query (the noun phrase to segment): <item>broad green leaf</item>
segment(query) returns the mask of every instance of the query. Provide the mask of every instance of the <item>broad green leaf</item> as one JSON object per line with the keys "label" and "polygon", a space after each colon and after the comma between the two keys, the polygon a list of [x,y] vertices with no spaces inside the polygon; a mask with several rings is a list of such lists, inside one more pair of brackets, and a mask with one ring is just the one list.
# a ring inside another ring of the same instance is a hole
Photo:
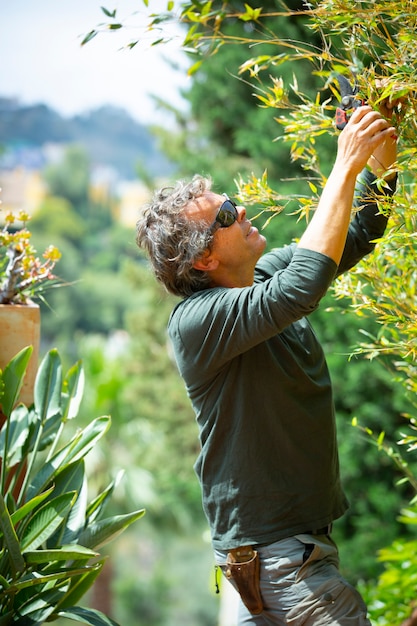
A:
{"label": "broad green leaf", "polygon": [[54,455],[50,461],[44,465],[33,479],[28,488],[28,497],[33,497],[44,490],[54,478],[58,471],[62,469],[64,465],[75,461],[86,456],[96,443],[103,436],[110,426],[111,421],[109,416],[104,416],[94,420],[83,430],[77,433],[70,442]]}
{"label": "broad green leaf", "polygon": [[57,549],[43,550],[27,551],[23,554],[27,563],[44,563],[57,561],[78,560],[83,559],[87,560],[98,556],[98,553],[78,544],[73,544],[69,545],[64,545]]}
{"label": "broad green leaf", "polygon": [[4,385],[4,389],[1,403],[2,405],[2,410],[6,417],[10,417],[12,410],[16,403],[23,384],[23,381],[27,366],[33,351],[33,346],[28,346],[20,351],[7,365],[2,373],[2,378]]}
{"label": "broad green leaf", "polygon": [[97,562],[83,575],[71,580],[70,586],[65,595],[60,601],[56,608],[57,613],[60,610],[75,606],[91,587],[100,573],[107,558],[104,558]]}
{"label": "broad green leaf", "polygon": [[[109,429],[111,424],[111,418],[108,416],[102,416],[95,419],[87,425],[88,426],[76,435],[67,447],[68,449],[68,453],[65,457],[65,462],[69,463],[85,457],[87,454],[97,443]],[[56,456],[52,460],[60,458],[60,453],[58,452]]]}
{"label": "broad green leaf", "polygon": [[99,611],[92,609],[88,609],[81,607],[72,607],[58,613],[60,617],[62,617],[93,626],[119,626],[117,623]]}
{"label": "broad green leaf", "polygon": [[99,517],[99,516],[102,511],[108,500],[111,496],[114,490],[119,484],[124,473],[124,470],[120,470],[115,478],[102,493],[99,494],[89,505],[86,512],[86,516],[89,522],[90,523]]}
{"label": "broad green leaf", "polygon": [[84,460],[81,459],[65,467],[63,471],[58,473],[55,478],[55,484],[54,495],[58,495],[69,492],[75,492],[77,495],[76,499],[65,522],[55,535],[50,537],[47,544],[49,549],[50,548],[64,544],[74,543],[86,524],[87,492],[87,482],[85,472]]}
{"label": "broad green leaf", "polygon": [[0,626],[9,626],[12,624],[13,624],[14,619],[13,618],[13,611],[9,611],[9,612],[4,614],[1,616],[0,617]]}
{"label": "broad green leaf", "polygon": [[36,572],[32,572],[12,583],[7,589],[7,593],[15,593],[24,589],[30,589],[30,588],[45,584],[55,585],[55,583],[62,583],[62,581],[69,580],[78,576],[83,576],[88,571],[89,571],[96,566],[87,566],[83,567],[71,568],[60,568],[57,572],[45,574],[40,574]]}
{"label": "broad green leaf", "polygon": [[72,367],[71,367],[66,376],[64,382],[64,394],[62,394],[62,411],[64,420],[75,418],[78,414],[80,404],[83,396],[85,380],[84,370],[83,369],[80,360]]}
{"label": "broad green leaf", "polygon": [[13,513],[11,516],[12,521],[15,526],[19,522],[27,516],[30,512],[41,504],[53,491],[53,487],[27,502]]}
{"label": "broad green leaf", "polygon": [[62,470],[57,471],[54,478],[54,492],[53,490],[54,497],[70,492],[75,492],[77,495],[83,484],[85,476],[85,466],[83,458],[62,467]]}
{"label": "broad green leaf", "polygon": [[35,590],[30,590],[19,594],[18,617],[17,624],[29,626],[40,626],[44,624],[52,614],[57,603],[65,592],[65,588],[54,584],[45,585],[43,589],[40,587]]}
{"label": "broad green leaf", "polygon": [[5,544],[7,548],[10,565],[13,573],[15,574],[24,570],[25,566],[24,560],[22,556],[22,552],[17,535],[3,497],[0,493],[0,526],[3,533]]}
{"label": "broad green leaf", "polygon": [[[20,462],[23,453],[22,450],[29,437],[29,413],[27,407],[21,404],[14,409],[8,419],[8,423],[6,428],[2,428],[0,432],[0,457],[4,460],[7,448],[7,465],[10,466]],[[6,445],[6,434],[7,435],[7,447]]]}
{"label": "broad green leaf", "polygon": [[21,542],[21,549],[22,553],[34,550],[44,543],[56,530],[65,518],[74,502],[76,498],[76,494],[72,492],[57,497],[43,505],[33,516],[25,529]]}
{"label": "broad green leaf", "polygon": [[24,593],[19,593],[19,602],[18,609],[20,618],[18,623],[23,625],[40,626],[45,623],[53,620],[53,616],[60,601],[64,598],[72,580],[82,577],[92,568],[87,568],[77,569],[74,568],[70,569],[63,569],[49,576],[40,576],[34,573],[30,582],[35,583],[36,589],[33,586],[25,588],[19,584],[19,591]]}
{"label": "broad green leaf", "polygon": [[62,385],[62,367],[60,358],[57,350],[53,348],[44,358],[40,364],[35,383],[34,394],[34,401],[36,413],[40,416],[42,425],[50,418],[61,412],[61,408],[60,404]]}
{"label": "broad green leaf", "polygon": [[[62,413],[58,412],[47,419],[45,423],[41,424],[39,419],[39,424],[38,428],[41,428],[40,439],[38,442],[37,451],[41,451],[48,448],[55,442],[59,432],[60,428],[62,428],[62,423],[63,419],[61,414]],[[36,440],[36,432],[33,439]]]}
{"label": "broad green leaf", "polygon": [[124,515],[116,516],[95,522],[90,524],[80,536],[79,541],[81,544],[91,548],[96,549],[108,543],[121,533],[134,522],[141,518],[145,514],[145,510],[142,509],[135,512],[129,513]]}

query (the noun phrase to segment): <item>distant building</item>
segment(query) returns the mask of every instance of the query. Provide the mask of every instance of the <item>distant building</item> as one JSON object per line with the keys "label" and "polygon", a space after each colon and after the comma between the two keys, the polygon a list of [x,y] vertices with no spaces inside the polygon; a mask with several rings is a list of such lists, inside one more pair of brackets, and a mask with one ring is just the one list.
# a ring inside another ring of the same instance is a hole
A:
{"label": "distant building", "polygon": [[12,169],[0,169],[0,186],[1,190],[0,195],[1,204],[0,209],[0,222],[3,222],[2,215],[7,212],[11,212],[16,215],[19,211],[23,210],[32,216],[44,199],[47,191],[46,185],[41,176],[39,171],[30,170],[22,166]]}
{"label": "distant building", "polygon": [[150,193],[148,188],[140,181],[124,181],[119,183],[117,190],[117,195],[119,199],[118,205],[119,207],[118,214],[118,218],[120,222],[129,227],[134,227],[139,216],[140,208],[150,199]]}
{"label": "distant building", "polygon": [[[58,163],[62,158],[65,151],[65,146],[52,143],[48,143],[37,149],[25,151],[13,149],[2,154],[0,158],[0,225],[4,220],[3,215],[7,212],[11,212],[16,215],[22,210],[33,216],[48,194],[48,187],[42,176],[43,168],[49,163]],[[150,192],[144,183],[138,180],[120,180],[120,175],[114,167],[103,165],[96,165],[92,167],[90,179],[90,199],[94,202],[111,203],[114,208],[116,219],[129,228],[134,227],[138,218],[141,208],[150,199]]]}

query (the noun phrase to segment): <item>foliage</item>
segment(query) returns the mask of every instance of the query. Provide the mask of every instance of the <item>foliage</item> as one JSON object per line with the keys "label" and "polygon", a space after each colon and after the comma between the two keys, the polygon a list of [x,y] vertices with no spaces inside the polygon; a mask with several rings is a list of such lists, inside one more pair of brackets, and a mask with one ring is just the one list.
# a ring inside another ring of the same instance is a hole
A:
{"label": "foliage", "polygon": [[106,433],[110,425],[110,418],[105,416],[92,420],[86,428],[80,429],[66,442],[63,436],[64,427],[77,416],[83,392],[84,378],[81,363],[74,365],[63,379],[61,361],[56,350],[49,351],[41,363],[35,383],[33,407],[15,406],[32,348],[28,347],[18,353],[0,374],[0,402],[5,421],[0,434],[1,457],[0,534],[0,623],[39,626],[47,621],[54,621],[61,617],[97,626],[115,625],[114,621],[97,611],[76,605],[97,578],[105,561],[97,550],[144,515],[144,510],[104,518],[105,507],[116,488],[116,480],[90,500],[85,464],[86,457]]}
{"label": "foliage", "polygon": [[[83,147],[76,145],[71,145],[65,151],[60,161],[48,165],[45,169],[44,176],[49,188],[51,195],[65,198],[74,206],[81,207],[80,211],[81,213],[88,201],[88,193],[89,189],[88,185],[90,177],[90,160]],[[69,171],[71,172],[70,178],[65,174]]]}
{"label": "foliage", "polygon": [[132,357],[126,365],[125,372],[131,382],[126,392],[126,399],[141,417],[141,427],[147,429],[147,442],[143,447],[139,444],[137,449],[144,467],[151,472],[160,497],[159,506],[153,510],[154,518],[161,526],[175,526],[188,532],[192,529],[205,528],[206,521],[201,510],[201,494],[193,468],[199,450],[198,431],[194,413],[181,380],[169,345],[166,330],[166,321],[177,299],[169,295],[159,286],[155,287],[155,282],[146,267],[130,267],[131,286],[142,296],[137,310],[129,312],[126,321],[128,332],[132,339],[131,350]]}
{"label": "foliage", "polygon": [[[376,587],[369,586],[363,591],[366,595],[375,626],[386,626],[394,624],[400,624],[410,616],[410,607],[416,606],[417,568],[416,554],[417,550],[417,540],[397,540],[391,545],[379,551],[379,560],[385,564],[384,571],[379,578]],[[403,523],[416,525],[417,508],[414,507],[404,512],[402,519]]]}
{"label": "foliage", "polygon": [[36,251],[30,242],[31,234],[26,225],[31,217],[25,212],[21,210],[17,219],[23,223],[23,227],[13,231],[12,227],[15,222],[15,216],[9,212],[5,217],[5,223],[3,228],[0,232],[0,304],[25,304],[31,299],[37,297],[43,300],[43,295],[46,289],[55,285],[59,282],[57,278],[52,272],[61,255],[58,249],[52,245],[48,246],[43,255],[43,262],[36,255]]}

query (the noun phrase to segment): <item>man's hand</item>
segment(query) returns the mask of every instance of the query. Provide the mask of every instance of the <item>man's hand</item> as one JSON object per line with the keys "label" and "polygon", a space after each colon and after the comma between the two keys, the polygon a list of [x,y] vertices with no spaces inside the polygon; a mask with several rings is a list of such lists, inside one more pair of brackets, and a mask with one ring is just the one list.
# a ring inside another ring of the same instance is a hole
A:
{"label": "man's hand", "polygon": [[338,150],[335,163],[324,188],[317,208],[312,218],[299,242],[300,248],[305,248],[319,252],[331,258],[339,265],[343,252],[350,221],[355,186],[357,175],[362,171],[371,155],[375,150],[392,136],[395,130],[388,121],[378,111],[374,111],[370,106],[365,105],[356,109],[350,118],[349,122],[340,133],[338,140]]}
{"label": "man's hand", "polygon": [[[377,147],[369,159],[368,164],[375,176],[389,180],[395,177],[395,172],[392,172],[387,175],[386,174],[395,162],[397,158],[397,130],[387,140]],[[395,93],[401,91],[400,85],[397,89],[394,87],[391,95],[380,102],[378,106],[380,112],[386,119],[391,121],[395,112],[397,120],[401,118],[404,114],[407,101],[407,96],[402,95],[396,98]],[[376,81],[376,87],[383,89],[386,85],[386,81]]]}
{"label": "man's hand", "polygon": [[364,105],[354,111],[348,123],[341,133],[338,140],[338,151],[335,166],[345,168],[356,177],[369,161],[375,160],[378,156],[387,155],[389,150],[392,150],[392,144],[396,146],[395,129],[385,117],[378,111],[373,110],[370,106]]}

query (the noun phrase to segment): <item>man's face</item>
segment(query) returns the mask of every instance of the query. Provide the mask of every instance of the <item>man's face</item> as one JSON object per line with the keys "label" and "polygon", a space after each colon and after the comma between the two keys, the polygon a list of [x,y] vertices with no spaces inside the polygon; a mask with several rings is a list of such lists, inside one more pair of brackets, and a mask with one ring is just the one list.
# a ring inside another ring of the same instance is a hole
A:
{"label": "man's face", "polygon": [[[230,226],[224,227],[216,224],[211,254],[216,260],[221,268],[230,273],[238,275],[245,274],[252,272],[266,245],[266,240],[251,223],[247,218],[245,208],[237,205],[237,218]],[[225,197],[212,192],[208,192],[186,206],[185,212],[188,218],[195,221],[205,220],[209,227],[214,224],[220,208],[225,201]]]}

